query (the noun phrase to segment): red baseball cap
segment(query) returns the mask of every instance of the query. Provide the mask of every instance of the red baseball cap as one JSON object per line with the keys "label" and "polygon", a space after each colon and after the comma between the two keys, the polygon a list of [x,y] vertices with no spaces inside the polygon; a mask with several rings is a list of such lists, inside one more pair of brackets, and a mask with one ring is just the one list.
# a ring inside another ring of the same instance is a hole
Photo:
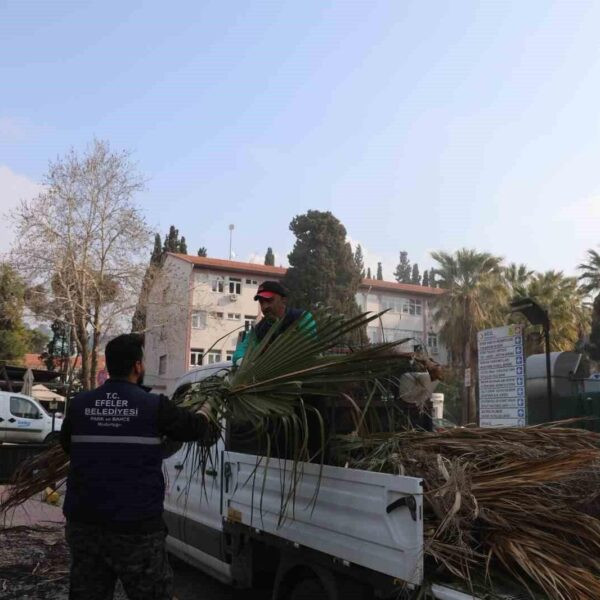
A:
{"label": "red baseball cap", "polygon": [[276,295],[279,295],[283,297],[288,297],[288,291],[283,285],[276,281],[265,281],[259,286],[256,294],[254,297],[255,302],[260,298],[264,298],[268,299],[272,298]]}

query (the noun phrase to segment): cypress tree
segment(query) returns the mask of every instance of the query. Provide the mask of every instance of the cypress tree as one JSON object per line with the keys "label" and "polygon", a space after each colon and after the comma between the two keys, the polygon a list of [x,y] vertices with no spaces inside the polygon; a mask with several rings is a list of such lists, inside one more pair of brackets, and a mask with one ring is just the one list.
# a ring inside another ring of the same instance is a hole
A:
{"label": "cypress tree", "polygon": [[372,279],[372,276],[371,269],[372,268],[368,267],[367,272],[367,276],[365,276],[369,279]]}
{"label": "cypress tree", "polygon": [[359,243],[356,247],[354,255],[354,259],[361,275],[361,279],[365,277],[365,272],[363,255],[362,248]]}
{"label": "cypress tree", "polygon": [[430,285],[429,280],[429,271],[427,270],[425,270],[423,275],[422,284],[424,286],[428,286]]}
{"label": "cypress tree", "polygon": [[268,247],[264,260],[264,264],[270,266],[274,266],[275,262],[275,257],[273,251],[271,247]]}
{"label": "cypress tree", "polygon": [[200,257],[207,257],[207,248],[205,247],[200,247],[198,250],[197,255]]}
{"label": "cypress tree", "polygon": [[156,265],[160,264],[161,259],[163,254],[161,243],[161,238],[159,233],[156,233],[155,236],[154,247],[151,256],[150,263]]}
{"label": "cypress tree", "polygon": [[177,229],[172,225],[171,225],[168,233],[165,237],[163,248],[163,252],[179,253],[179,233]]}
{"label": "cypress tree", "polygon": [[411,283],[415,285],[420,285],[421,281],[418,265],[417,263],[414,263],[412,270],[411,279]]}
{"label": "cypress tree", "polygon": [[396,281],[400,283],[411,283],[412,272],[411,269],[410,262],[408,259],[408,253],[405,251],[401,251],[399,257],[399,263],[394,274]]}
{"label": "cypress tree", "polygon": [[284,283],[290,291],[290,304],[299,308],[310,310],[318,306],[328,307],[338,314],[354,315],[359,313],[355,299],[361,280],[360,272],[356,264],[350,244],[346,240],[346,230],[340,221],[330,212],[310,210],[305,214],[298,215],[291,221],[290,229],[296,237],[294,247],[288,258],[290,266],[284,279]]}
{"label": "cypress tree", "polygon": [[435,271],[433,268],[430,270],[429,279],[429,283],[430,287],[437,288],[438,286],[437,282],[436,281],[436,276]]}
{"label": "cypress tree", "polygon": [[379,280],[383,280],[382,267],[382,263],[380,262],[378,262],[377,274],[376,279]]}

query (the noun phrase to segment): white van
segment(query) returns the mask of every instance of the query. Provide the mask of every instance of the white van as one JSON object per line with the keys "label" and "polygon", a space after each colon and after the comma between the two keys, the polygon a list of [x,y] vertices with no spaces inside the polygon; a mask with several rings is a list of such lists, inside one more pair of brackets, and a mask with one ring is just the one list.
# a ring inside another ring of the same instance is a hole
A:
{"label": "white van", "polygon": [[63,419],[55,416],[53,429],[52,417],[37,400],[24,394],[0,391],[0,443],[48,443],[57,438],[62,426]]}

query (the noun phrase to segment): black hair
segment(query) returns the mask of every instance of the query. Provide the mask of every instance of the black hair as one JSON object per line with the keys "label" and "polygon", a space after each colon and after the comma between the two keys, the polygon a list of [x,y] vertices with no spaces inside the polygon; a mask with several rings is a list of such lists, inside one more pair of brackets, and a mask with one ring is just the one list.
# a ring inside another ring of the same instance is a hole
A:
{"label": "black hair", "polygon": [[143,338],[137,334],[123,334],[109,341],[105,349],[106,367],[111,378],[125,378],[130,375],[136,362],[143,360]]}

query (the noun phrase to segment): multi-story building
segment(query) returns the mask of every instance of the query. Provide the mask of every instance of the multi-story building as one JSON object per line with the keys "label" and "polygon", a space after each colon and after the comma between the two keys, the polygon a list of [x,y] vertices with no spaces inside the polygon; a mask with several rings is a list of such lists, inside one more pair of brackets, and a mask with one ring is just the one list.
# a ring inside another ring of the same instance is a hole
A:
{"label": "multi-story building", "polygon": [[418,346],[420,350],[427,351],[435,360],[444,364],[447,362],[447,353],[439,339],[439,327],[434,318],[434,299],[445,292],[441,289],[424,286],[369,279],[364,279],[356,297],[357,303],[362,311],[376,312],[387,311],[380,320],[372,322],[367,329],[369,340],[374,343],[386,341],[408,340],[399,347],[406,350],[413,350]]}
{"label": "multi-story building", "polygon": [[[286,268],[177,254],[168,254],[149,292],[147,307],[145,358],[147,385],[171,394],[176,380],[189,369],[198,365],[216,363],[230,359],[236,346],[239,333],[248,328],[259,318],[259,305],[253,299],[259,284],[266,280],[281,280],[286,273]],[[403,347],[411,350],[416,346],[426,347],[437,360],[445,361],[445,354],[438,342],[436,328],[431,316],[430,301],[442,292],[438,289],[366,279],[362,283],[356,300],[363,310],[374,311],[391,309],[367,330],[372,342],[410,338]]]}

